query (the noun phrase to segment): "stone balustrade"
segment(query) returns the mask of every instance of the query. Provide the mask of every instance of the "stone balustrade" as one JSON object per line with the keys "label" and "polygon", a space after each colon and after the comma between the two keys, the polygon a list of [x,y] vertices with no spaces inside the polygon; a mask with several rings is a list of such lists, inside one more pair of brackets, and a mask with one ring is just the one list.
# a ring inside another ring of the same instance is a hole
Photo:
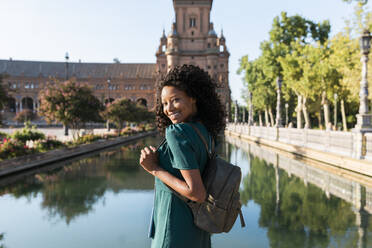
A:
{"label": "stone balustrade", "polygon": [[367,133],[365,134],[366,140],[366,153],[365,158],[368,160],[372,160],[372,133]]}
{"label": "stone balustrade", "polygon": [[365,133],[364,135],[362,156],[356,157],[357,152],[354,143],[358,140],[356,136],[358,133],[349,132],[335,131],[317,130],[307,129],[285,128],[254,126],[250,126],[246,123],[228,123],[226,129],[226,130],[242,136],[254,137],[257,138],[274,141],[278,141],[282,143],[318,150],[348,157],[352,157],[360,159],[371,160],[372,162],[372,133]]}

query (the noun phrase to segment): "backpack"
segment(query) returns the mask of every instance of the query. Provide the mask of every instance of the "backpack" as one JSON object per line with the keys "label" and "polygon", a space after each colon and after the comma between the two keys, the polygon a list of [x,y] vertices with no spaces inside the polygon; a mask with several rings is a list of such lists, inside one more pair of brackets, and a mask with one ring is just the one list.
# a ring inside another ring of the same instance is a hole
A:
{"label": "backpack", "polygon": [[202,178],[207,194],[206,200],[202,203],[195,202],[181,195],[177,192],[171,189],[180,199],[187,203],[193,213],[194,223],[197,227],[210,233],[216,233],[229,232],[234,224],[238,215],[240,215],[241,226],[245,227],[244,219],[241,210],[241,206],[239,188],[241,180],[241,171],[240,167],[233,165],[217,156],[215,152],[214,142],[212,138],[212,148],[209,152],[208,144],[205,139],[196,126],[188,122],[196,132],[204,144],[208,153],[208,159],[202,174]]}

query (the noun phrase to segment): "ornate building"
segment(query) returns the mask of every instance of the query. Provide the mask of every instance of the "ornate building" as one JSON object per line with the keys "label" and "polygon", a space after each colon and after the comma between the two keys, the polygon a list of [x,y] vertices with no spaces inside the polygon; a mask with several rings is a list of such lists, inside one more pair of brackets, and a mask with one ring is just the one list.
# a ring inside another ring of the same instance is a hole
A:
{"label": "ornate building", "polygon": [[231,91],[230,93],[228,78],[228,63],[230,55],[226,46],[226,41],[222,31],[220,37],[217,36],[212,22],[210,22],[210,16],[213,0],[173,0],[175,15],[175,21],[172,26],[171,30],[166,38],[164,30],[160,40],[160,44],[156,54],[157,60],[156,64],[158,72],[164,74],[171,68],[178,65],[187,64],[196,65],[205,70],[219,83],[220,88],[218,89],[222,102],[226,103],[227,110],[229,109],[230,99]]}
{"label": "ornate building", "polygon": [[47,85],[62,82],[68,78],[73,79],[80,83],[89,85],[97,98],[104,102],[123,97],[138,101],[152,109],[155,105],[155,82],[159,74],[164,74],[171,68],[178,65],[187,64],[196,65],[207,71],[219,84],[218,93],[228,109],[230,102],[230,91],[228,81],[228,65],[229,53],[226,47],[226,41],[223,33],[218,37],[210,20],[210,16],[213,0],[173,0],[176,19],[167,38],[164,31],[160,41],[159,49],[156,53],[156,64],[85,63],[55,62],[21,61],[11,60],[0,60],[0,73],[5,75],[4,83],[11,89],[9,94],[11,98],[4,114],[5,119],[12,119],[17,112],[26,108],[37,112],[39,91]]}
{"label": "ornate building", "polygon": [[141,103],[151,109],[155,106],[154,92],[155,74],[156,73],[155,64],[121,64],[113,63],[109,64],[99,63],[74,63],[52,62],[23,61],[5,60],[0,60],[0,72],[5,75],[4,83],[9,87],[10,100],[4,114],[5,119],[12,119],[16,113],[26,108],[37,112],[39,102],[38,99],[40,89],[42,89],[48,84],[55,84],[63,81],[67,78],[76,80],[80,84],[85,84],[90,86],[95,96],[103,102],[111,101],[118,98],[125,97]]}

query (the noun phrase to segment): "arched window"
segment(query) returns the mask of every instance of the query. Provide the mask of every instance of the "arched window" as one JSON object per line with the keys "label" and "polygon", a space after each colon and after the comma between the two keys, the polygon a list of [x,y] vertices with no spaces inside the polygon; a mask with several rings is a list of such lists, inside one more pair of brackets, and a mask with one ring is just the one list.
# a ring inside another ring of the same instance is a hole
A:
{"label": "arched window", "polygon": [[189,27],[192,28],[192,27],[196,27],[196,18],[194,17],[190,17],[189,22]]}
{"label": "arched window", "polygon": [[10,112],[16,112],[16,100],[12,97],[10,97],[6,106],[6,110]]}
{"label": "arched window", "polygon": [[34,110],[34,106],[33,99],[29,97],[26,97],[22,99],[22,108],[25,109]]}
{"label": "arched window", "polygon": [[146,107],[147,107],[147,100],[143,98],[139,98],[138,100],[137,98],[137,102]]}

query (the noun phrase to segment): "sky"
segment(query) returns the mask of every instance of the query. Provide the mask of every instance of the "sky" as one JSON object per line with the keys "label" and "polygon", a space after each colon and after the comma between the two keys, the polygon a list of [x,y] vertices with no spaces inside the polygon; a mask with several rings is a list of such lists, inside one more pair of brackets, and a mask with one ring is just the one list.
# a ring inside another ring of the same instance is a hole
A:
{"label": "sky", "polygon": [[[70,62],[91,62],[112,63],[114,58],[118,58],[122,63],[156,63],[155,55],[163,29],[168,35],[174,18],[173,1],[169,0],[53,0],[0,0],[0,21],[1,27],[0,50],[0,59],[43,61],[64,61],[65,52],[69,52]],[[243,55],[248,55],[249,59],[256,59],[260,54],[259,46],[261,42],[268,39],[273,19],[285,10],[290,15],[298,14],[310,20],[317,21],[329,20],[331,24],[331,36],[341,31],[345,26],[345,19],[352,19],[355,4],[348,4],[340,0],[267,0],[263,1],[241,0],[214,0],[211,14],[211,18],[218,36],[223,31],[230,54],[229,67],[229,80],[232,93],[232,99],[244,103],[241,97],[243,88],[242,75],[237,75],[236,71],[239,67],[239,60]],[[367,7],[371,9],[371,0]]]}

